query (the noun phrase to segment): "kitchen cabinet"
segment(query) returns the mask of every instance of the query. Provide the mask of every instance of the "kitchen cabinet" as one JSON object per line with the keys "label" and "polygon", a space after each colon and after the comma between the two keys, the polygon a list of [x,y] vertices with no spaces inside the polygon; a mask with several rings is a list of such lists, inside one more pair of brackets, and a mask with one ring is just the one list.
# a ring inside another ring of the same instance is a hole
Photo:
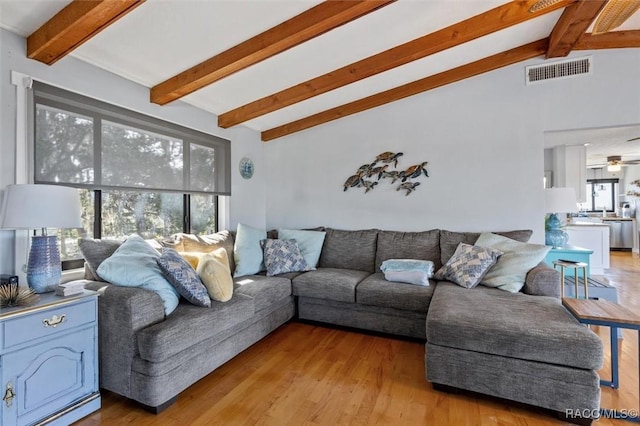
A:
{"label": "kitchen cabinet", "polygon": [[553,148],[553,174],[554,178],[553,187],[569,187],[574,188],[576,194],[577,202],[582,203],[587,202],[586,185],[587,178],[586,155],[586,147],[582,145],[575,146],[557,146]]}
{"label": "kitchen cabinet", "polygon": [[605,224],[588,223],[582,224],[568,224],[565,229],[569,236],[568,243],[574,246],[582,247],[593,251],[590,260],[590,273],[594,275],[604,275],[604,269],[609,269],[609,242],[610,238],[609,231],[609,226]]}
{"label": "kitchen cabinet", "polygon": [[65,297],[56,296],[52,293],[42,294],[38,302],[28,307],[0,308],[0,376],[3,396],[0,402],[0,424],[7,426],[39,424],[67,425],[100,408],[100,395],[98,390],[97,311],[97,301],[98,293],[86,291],[80,295]]}

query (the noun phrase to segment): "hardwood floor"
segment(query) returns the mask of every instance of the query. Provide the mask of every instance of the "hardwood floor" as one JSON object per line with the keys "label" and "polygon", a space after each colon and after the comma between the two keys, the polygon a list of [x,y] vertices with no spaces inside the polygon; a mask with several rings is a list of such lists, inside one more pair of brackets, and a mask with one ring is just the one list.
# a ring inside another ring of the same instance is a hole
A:
{"label": "hardwood floor", "polygon": [[[81,426],[100,425],[330,425],[338,424],[361,425],[552,425],[563,424],[547,412],[487,397],[465,394],[450,394],[434,391],[424,377],[424,344],[292,322],[282,327],[182,393],[176,403],[159,415],[149,414],[133,403],[115,394],[103,391],[103,409],[77,422]],[[602,388],[602,406],[607,408],[638,409],[638,359],[637,332],[624,330],[624,339],[619,342],[621,389]],[[640,257],[629,253],[613,252],[611,258],[611,266],[604,278],[617,285],[620,304],[640,310]],[[608,328],[593,329],[604,339],[606,361],[601,374],[609,378]],[[625,424],[620,420],[599,419],[598,425]]]}

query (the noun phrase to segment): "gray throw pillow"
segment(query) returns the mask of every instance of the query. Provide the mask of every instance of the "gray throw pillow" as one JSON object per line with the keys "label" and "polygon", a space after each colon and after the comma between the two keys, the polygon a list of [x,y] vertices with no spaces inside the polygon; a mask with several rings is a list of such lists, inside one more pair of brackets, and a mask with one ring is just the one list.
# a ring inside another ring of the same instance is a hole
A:
{"label": "gray throw pillow", "polygon": [[86,263],[86,265],[95,280],[100,281],[107,281],[98,275],[97,270],[101,263],[108,258],[121,246],[122,242],[115,240],[105,240],[85,238],[80,238],[78,241],[80,250]]}
{"label": "gray throw pillow", "polygon": [[436,272],[435,278],[441,280],[447,280],[466,288],[472,288],[478,285],[487,272],[496,262],[503,252],[497,250],[463,243],[459,243],[457,248],[453,255],[445,265]]}

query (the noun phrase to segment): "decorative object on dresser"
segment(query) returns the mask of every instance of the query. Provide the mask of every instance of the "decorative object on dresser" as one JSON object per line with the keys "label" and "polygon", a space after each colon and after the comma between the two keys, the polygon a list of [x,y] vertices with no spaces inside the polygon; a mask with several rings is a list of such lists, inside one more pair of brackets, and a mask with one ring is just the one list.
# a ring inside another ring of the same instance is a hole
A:
{"label": "decorative object on dresser", "polygon": [[27,283],[38,293],[53,291],[60,282],[61,276],[61,264],[56,235],[47,235],[47,228],[70,229],[82,227],[80,215],[80,202],[79,195],[76,189],[64,186],[32,184],[15,184],[6,186],[2,207],[0,211],[0,228],[19,230],[41,229],[43,234],[32,236],[27,271]]}
{"label": "decorative object on dresser", "polygon": [[0,286],[0,308],[19,306],[28,306],[38,301],[39,296],[30,288],[22,288],[16,283],[12,283],[10,284],[4,284]]}
{"label": "decorative object on dresser", "polygon": [[561,213],[578,212],[576,195],[573,188],[547,188],[545,191],[545,211],[550,214],[546,222],[545,244],[557,248],[561,247],[567,244],[568,240],[568,235],[565,231],[561,229],[562,223],[556,214]]}

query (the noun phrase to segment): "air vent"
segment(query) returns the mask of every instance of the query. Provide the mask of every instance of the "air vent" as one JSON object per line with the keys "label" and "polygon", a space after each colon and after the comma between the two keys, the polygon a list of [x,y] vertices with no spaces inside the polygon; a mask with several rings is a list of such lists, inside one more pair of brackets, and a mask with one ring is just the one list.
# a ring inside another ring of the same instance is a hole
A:
{"label": "air vent", "polygon": [[582,75],[591,74],[592,70],[592,57],[583,57],[574,59],[559,61],[553,63],[531,66],[526,67],[526,85],[539,83],[547,80],[568,78]]}

